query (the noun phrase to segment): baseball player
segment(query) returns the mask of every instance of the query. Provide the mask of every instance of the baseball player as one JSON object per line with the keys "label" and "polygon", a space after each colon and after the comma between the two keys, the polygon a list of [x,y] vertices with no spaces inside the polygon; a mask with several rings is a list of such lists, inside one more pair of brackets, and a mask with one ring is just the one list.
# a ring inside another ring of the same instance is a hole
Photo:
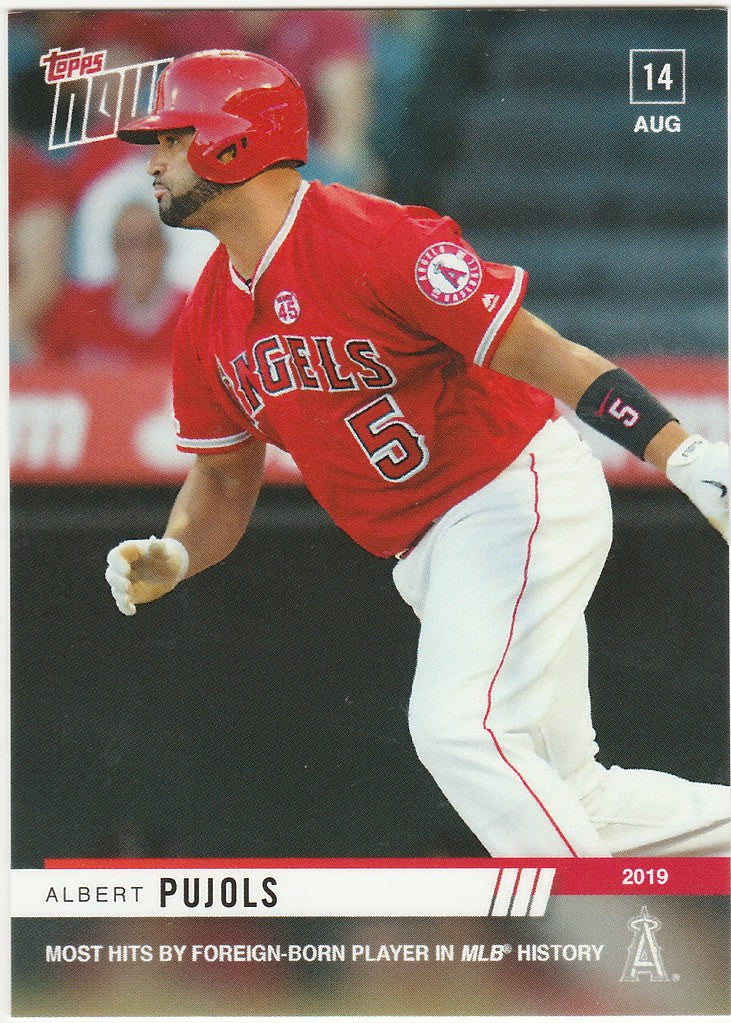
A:
{"label": "baseball player", "polygon": [[122,127],[120,139],[151,146],[148,171],[164,223],[211,232],[220,242],[187,302],[175,338],[173,381],[179,448],[197,456],[173,506],[163,538],[127,540],[110,551],[106,576],[118,607],[126,615],[227,556],[243,535],[260,489],[267,443],[290,452],[311,492],[342,529],[376,557],[395,558],[395,585],[421,621],[417,666],[409,708],[410,731],[418,755],[458,813],[493,856],[728,855],[731,844],[728,789],[646,770],[606,769],[598,764],[589,703],[585,611],[612,539],[610,503],[600,464],[555,406],[558,397],[598,430],[665,473],[727,539],[728,448],[688,433],[640,383],[599,355],[567,340],[522,307],[528,275],[520,268],[486,262],[463,239],[456,222],[425,208],[407,207],[345,188],[304,181],[297,170],[307,158],[307,116],[301,88],[288,72],[270,59],[244,52],[210,51],[182,56],[163,71],[151,113]]}

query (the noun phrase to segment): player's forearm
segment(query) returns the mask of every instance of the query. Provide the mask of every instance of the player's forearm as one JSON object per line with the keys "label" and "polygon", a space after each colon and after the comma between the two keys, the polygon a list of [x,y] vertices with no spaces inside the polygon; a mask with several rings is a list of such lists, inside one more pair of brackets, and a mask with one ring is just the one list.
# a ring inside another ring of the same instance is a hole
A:
{"label": "player's forearm", "polygon": [[189,557],[189,565],[186,577],[190,577],[221,561],[231,553],[241,539],[248,524],[260,490],[263,473],[264,445],[250,444],[245,457],[239,458],[235,472],[228,463],[222,465],[209,458],[197,458],[192,467],[173,505],[164,536],[176,539],[185,547]]}
{"label": "player's forearm", "polygon": [[614,367],[613,363],[589,349],[564,338],[554,329],[526,310],[521,309],[506,333],[490,364],[495,371],[522,381],[547,392],[574,409],[590,384],[600,375]]}
{"label": "player's forearm", "polygon": [[[555,330],[525,310],[521,310],[506,334],[491,363],[491,368],[506,375],[522,380],[551,394],[576,411],[589,388],[605,374],[617,368],[614,363],[585,347],[565,339]],[[690,434],[677,422],[673,421],[660,426],[655,434],[650,437],[642,452],[635,452],[665,473],[668,458]]]}

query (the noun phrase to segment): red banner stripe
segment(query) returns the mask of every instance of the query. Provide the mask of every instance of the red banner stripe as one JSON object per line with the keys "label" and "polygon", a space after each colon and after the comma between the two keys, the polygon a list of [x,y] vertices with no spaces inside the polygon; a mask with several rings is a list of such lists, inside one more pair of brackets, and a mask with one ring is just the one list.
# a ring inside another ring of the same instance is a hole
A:
{"label": "red banner stripe", "polygon": [[690,858],[613,858],[493,859],[487,857],[463,859],[428,858],[248,858],[233,859],[213,858],[133,859],[45,859],[44,869],[106,870],[231,870],[337,869],[481,869],[512,867],[555,867],[556,873],[553,888],[553,895],[731,895],[731,859],[727,857]]}

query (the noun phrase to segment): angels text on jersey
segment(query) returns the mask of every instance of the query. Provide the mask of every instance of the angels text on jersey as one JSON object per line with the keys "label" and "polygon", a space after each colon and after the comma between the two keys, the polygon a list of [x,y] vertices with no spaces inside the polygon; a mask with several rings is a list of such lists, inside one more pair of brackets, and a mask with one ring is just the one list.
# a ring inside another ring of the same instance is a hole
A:
{"label": "angels text on jersey", "polygon": [[[345,391],[383,391],[394,387],[397,382],[395,374],[382,357],[372,340],[363,337],[345,340],[340,357],[335,353],[333,337],[273,334],[255,341],[249,354],[243,350],[229,362],[230,372],[216,359],[220,380],[238,406],[257,428],[268,397],[275,398],[296,390],[341,393]],[[404,419],[402,411],[391,394],[385,394],[348,414],[344,421],[367,459],[382,478],[391,482],[403,482],[425,467],[430,457],[425,438]]]}

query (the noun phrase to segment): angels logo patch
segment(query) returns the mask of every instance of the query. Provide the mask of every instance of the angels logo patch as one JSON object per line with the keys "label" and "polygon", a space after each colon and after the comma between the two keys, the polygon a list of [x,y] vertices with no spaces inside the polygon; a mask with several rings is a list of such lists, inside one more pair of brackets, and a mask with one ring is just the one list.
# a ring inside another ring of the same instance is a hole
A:
{"label": "angels logo patch", "polygon": [[431,245],[421,253],[416,263],[415,274],[417,285],[424,295],[434,302],[445,305],[455,305],[465,301],[476,291],[482,281],[482,270],[479,262],[473,254],[464,248],[452,242],[443,242]]}

